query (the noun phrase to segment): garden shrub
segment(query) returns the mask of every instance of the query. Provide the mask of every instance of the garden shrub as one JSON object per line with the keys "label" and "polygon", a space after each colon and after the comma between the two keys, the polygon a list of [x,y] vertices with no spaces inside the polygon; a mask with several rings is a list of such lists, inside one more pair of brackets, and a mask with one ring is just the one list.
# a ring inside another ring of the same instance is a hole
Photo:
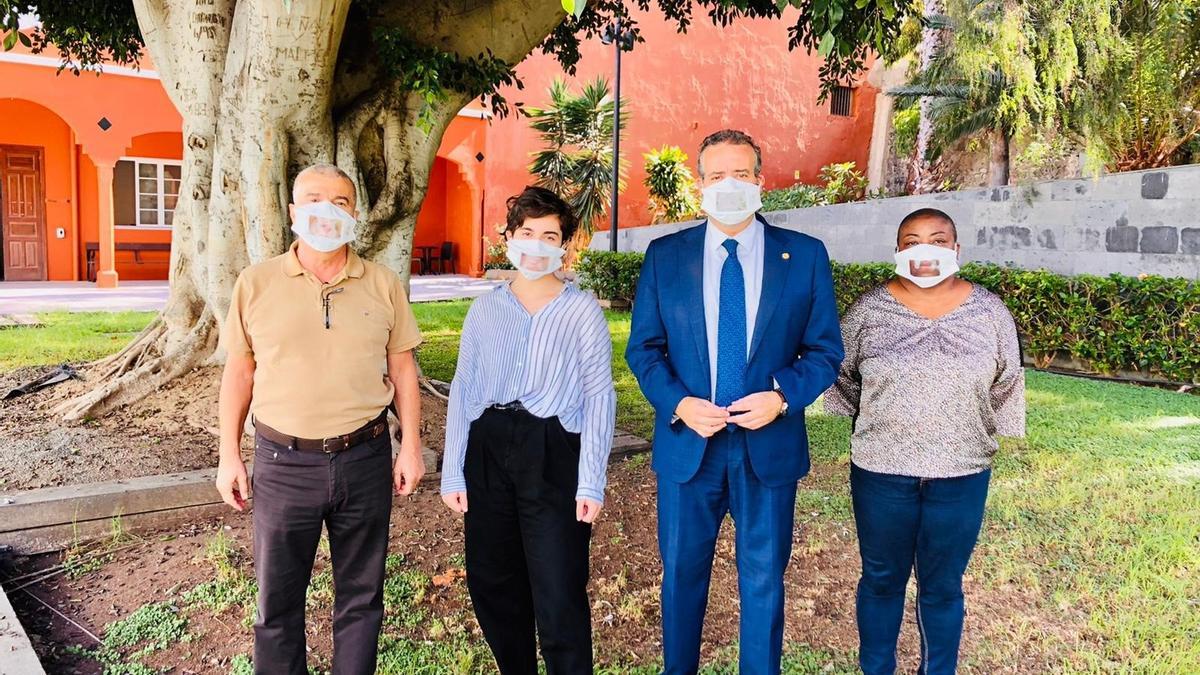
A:
{"label": "garden shrub", "polygon": [[643,184],[648,188],[652,222],[675,222],[694,217],[700,206],[694,177],[687,164],[688,156],[679,146],[664,146],[644,154],[646,177]]}
{"label": "garden shrub", "polygon": [[[1065,276],[1042,270],[1028,270],[992,264],[969,263],[963,266],[960,276],[993,292],[1004,300],[1018,327],[1025,352],[1040,367],[1047,367],[1055,357],[1076,358],[1096,373],[1111,375],[1129,371],[1176,382],[1200,384],[1200,283],[1182,278],[1110,276]],[[633,298],[643,254],[586,251],[579,265],[581,286],[594,290],[600,298]],[[893,277],[893,265],[885,263],[832,263],[839,314],[844,312],[861,294]]]}
{"label": "garden shrub", "polygon": [[506,242],[502,234],[499,239],[488,244],[485,252],[484,265],[484,270],[515,270],[507,256],[507,249]]}
{"label": "garden shrub", "polygon": [[579,258],[574,267],[580,288],[592,290],[600,299],[632,301],[644,256],[640,253],[585,250],[580,253]]}
{"label": "garden shrub", "polygon": [[854,162],[826,164],[819,172],[819,177],[825,186],[809,185],[800,182],[788,187],[762,191],[762,212],[769,212],[861,201],[867,198],[879,198],[879,193],[868,195],[867,190],[869,181],[856,167]]}

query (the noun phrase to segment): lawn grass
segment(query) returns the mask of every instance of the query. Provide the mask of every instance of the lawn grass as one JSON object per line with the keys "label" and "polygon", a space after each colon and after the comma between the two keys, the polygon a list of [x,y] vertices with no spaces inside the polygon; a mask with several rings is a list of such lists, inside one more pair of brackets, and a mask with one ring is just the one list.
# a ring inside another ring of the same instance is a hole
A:
{"label": "lawn grass", "polygon": [[39,327],[16,327],[0,330],[0,370],[8,370],[20,367],[91,361],[118,351],[143,329],[157,313],[153,312],[130,312],[97,312],[79,313],[57,312],[39,314],[37,318],[43,325]]}
{"label": "lawn grass", "polygon": [[[456,364],[461,328],[471,301],[449,301],[413,304],[413,309],[425,341],[418,350],[418,358],[423,372],[430,377],[449,382],[453,377]],[[617,426],[647,439],[651,434],[653,427],[653,411],[647,403],[623,357],[630,330],[630,314],[621,312],[606,312],[613,341],[613,375],[618,401]]]}
{"label": "lawn grass", "polygon": [[[1075,672],[1200,673],[1200,477],[1200,398],[1151,388],[1027,371],[1027,439],[1004,440],[995,462],[984,532],[969,572],[991,587],[1029,589],[1064,617],[1081,616],[1086,624],[1082,639],[1071,645],[1044,626],[985,626],[987,654],[964,655],[964,666],[998,653],[1014,654],[1022,640],[1039,641],[1068,654],[1063,670]],[[849,420],[823,415],[818,404],[808,415],[814,462],[848,466]],[[843,481],[827,492],[825,486],[801,491],[800,506],[835,520],[850,521],[848,488]]]}
{"label": "lawn grass", "polygon": [[[970,573],[992,589],[1020,588],[1043,600],[1062,618],[1076,639],[1067,640],[1042,626],[982,626],[982,653],[964,654],[964,668],[976,661],[994,662],[1019,653],[1033,639],[1063,652],[1063,672],[1200,673],[1200,631],[1200,398],[1155,389],[1028,371],[1028,439],[1004,443],[996,461],[985,529]],[[46,327],[0,330],[0,368],[94,359],[119,348],[152,317],[150,313],[41,315]],[[837,470],[805,483],[797,506],[824,521],[850,524],[848,489],[839,474],[847,468],[849,421],[823,414],[820,403],[808,411],[810,444],[814,465]],[[440,380],[451,380],[456,361],[459,332],[469,301],[414,304],[414,310],[426,340],[418,355],[425,373]],[[613,370],[619,399],[618,425],[648,438],[653,417],[622,357],[629,331],[629,314],[608,314],[614,343]],[[454,659],[471,659],[473,651],[442,655]],[[410,662],[397,653],[396,670],[403,670]],[[823,655],[815,660],[824,668],[831,662]],[[797,658],[804,662],[809,651],[797,649]],[[412,645],[395,644],[406,655]]]}
{"label": "lawn grass", "polygon": [[1200,489],[1200,398],[1140,387],[1032,372],[1028,373],[1028,441],[1006,445],[999,456],[989,506],[989,532],[980,549],[983,561],[975,568],[992,584],[1033,584],[1063,612],[1079,612],[1087,617],[1091,643],[1074,653],[1071,667],[1089,673],[1117,668],[1124,673],[1200,673]]}

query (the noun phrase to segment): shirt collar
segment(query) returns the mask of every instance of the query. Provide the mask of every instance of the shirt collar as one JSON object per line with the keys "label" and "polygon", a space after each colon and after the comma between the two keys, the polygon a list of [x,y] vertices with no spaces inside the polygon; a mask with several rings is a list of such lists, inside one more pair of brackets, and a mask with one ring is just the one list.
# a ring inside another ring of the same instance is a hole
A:
{"label": "shirt collar", "polygon": [[[354,252],[353,248],[348,248],[346,267],[337,276],[354,278],[361,278],[365,271],[365,265],[360,257]],[[292,242],[284,262],[284,271],[289,277],[301,276],[305,271],[298,259],[297,252],[299,241]]]}
{"label": "shirt collar", "polygon": [[[737,235],[733,237],[738,243],[739,248],[748,252],[754,252],[759,246],[763,238],[764,229],[762,221],[756,215],[750,224]],[[705,242],[705,249],[711,252],[717,252],[730,237],[718,229],[710,219],[706,223]]]}
{"label": "shirt collar", "polygon": [[[506,297],[512,304],[523,312],[528,313],[528,311],[514,293],[511,288],[512,281],[498,285],[497,291]],[[556,302],[565,295],[572,292],[574,288],[569,281],[564,280],[562,289],[559,292],[545,307],[548,307]]]}

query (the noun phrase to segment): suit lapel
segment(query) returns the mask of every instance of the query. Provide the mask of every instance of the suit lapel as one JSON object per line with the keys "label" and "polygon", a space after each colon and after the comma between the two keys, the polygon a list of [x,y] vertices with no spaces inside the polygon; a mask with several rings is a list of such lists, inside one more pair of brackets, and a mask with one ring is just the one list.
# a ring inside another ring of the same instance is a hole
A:
{"label": "suit lapel", "polygon": [[679,257],[678,261],[684,299],[684,307],[689,308],[687,312],[699,360],[705,375],[704,381],[709,381],[711,376],[709,362],[704,304],[704,281],[703,276],[704,248],[706,222],[692,229],[685,238],[682,246],[677,250]]}
{"label": "suit lapel", "polygon": [[769,323],[778,305],[783,288],[786,284],[791,262],[791,253],[786,249],[786,244],[776,228],[764,223],[764,243],[763,276],[761,285],[759,306],[749,354],[748,362],[753,358],[766,332]]}

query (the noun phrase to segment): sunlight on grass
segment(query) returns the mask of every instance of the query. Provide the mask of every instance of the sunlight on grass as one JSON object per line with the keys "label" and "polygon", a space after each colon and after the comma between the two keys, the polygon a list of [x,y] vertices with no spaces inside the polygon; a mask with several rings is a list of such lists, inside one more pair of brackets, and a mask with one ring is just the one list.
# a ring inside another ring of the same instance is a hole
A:
{"label": "sunlight on grass", "polygon": [[[969,575],[999,594],[1014,588],[1037,606],[1006,621],[981,626],[979,649],[964,656],[964,663],[1017,663],[1025,649],[1061,655],[1061,671],[1074,672],[1196,673],[1200,658],[1200,501],[1200,398],[1149,388],[1028,371],[1028,439],[1004,441],[996,457],[986,525]],[[467,641],[460,618],[427,616],[419,599],[429,585],[424,576],[393,559],[391,569],[389,634],[382,639],[381,672],[405,672],[428,659],[446,666],[428,672],[482,672],[490,662],[480,647]],[[120,349],[153,317],[153,313],[41,314],[45,327],[0,330],[0,369],[92,360]],[[797,505],[815,528],[853,526],[845,475],[849,454],[850,420],[824,414],[820,400],[806,412],[810,451],[817,473],[802,483]],[[414,304],[413,309],[426,340],[417,356],[426,375],[448,381],[453,377],[461,328],[470,301]],[[629,314],[607,313],[613,341],[613,373],[618,396],[618,426],[647,438],[652,434],[653,414],[622,357],[629,335]],[[215,583],[193,590],[185,599],[191,606],[220,607],[244,603],[253,593],[252,580],[221,570],[222,555],[213,555]],[[849,657],[796,648],[793,672],[840,672],[853,666]],[[638,664],[600,672],[653,672],[653,666]],[[427,636],[410,627],[433,620]],[[720,664],[705,672],[728,672]],[[435,633],[443,642],[428,642]]]}
{"label": "sunlight on grass", "polygon": [[1151,429],[1172,429],[1190,426],[1200,425],[1200,417],[1188,416],[1168,416],[1147,421],[1146,428]]}
{"label": "sunlight on grass", "polygon": [[85,362],[97,359],[119,351],[153,319],[155,312],[95,312],[81,313],[53,312],[36,315],[42,327],[15,327],[0,330],[0,371],[23,367]]}
{"label": "sunlight on grass", "polygon": [[1005,445],[997,469],[989,504],[989,518],[975,570],[994,584],[1032,584],[1064,612],[1080,612],[1098,639],[1095,644],[1076,645],[1069,662],[1072,670],[1104,670],[1118,664],[1135,672],[1184,673],[1200,664],[1200,610],[1196,607],[1200,583],[1200,481],[1183,479],[1171,469],[1200,458],[1200,425],[1160,423],[1164,420],[1195,419],[1200,399],[1158,390],[1029,372],[1030,404],[1027,443]]}

